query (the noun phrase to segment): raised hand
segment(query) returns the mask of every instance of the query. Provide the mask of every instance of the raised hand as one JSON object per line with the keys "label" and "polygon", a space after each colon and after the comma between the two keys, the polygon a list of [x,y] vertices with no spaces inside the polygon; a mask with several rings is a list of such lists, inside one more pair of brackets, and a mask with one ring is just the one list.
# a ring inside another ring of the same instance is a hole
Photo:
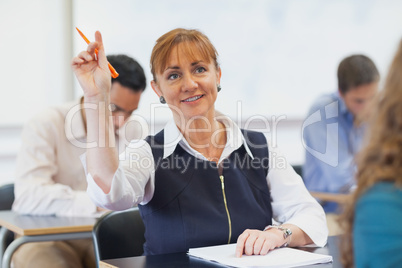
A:
{"label": "raised hand", "polygon": [[[95,37],[96,41],[89,44],[87,50],[80,53],[72,59],[72,68],[84,92],[84,95],[87,100],[106,101],[109,95],[111,86],[111,76],[103,45],[101,33],[96,30]],[[94,49],[98,49],[98,54],[97,56]]]}

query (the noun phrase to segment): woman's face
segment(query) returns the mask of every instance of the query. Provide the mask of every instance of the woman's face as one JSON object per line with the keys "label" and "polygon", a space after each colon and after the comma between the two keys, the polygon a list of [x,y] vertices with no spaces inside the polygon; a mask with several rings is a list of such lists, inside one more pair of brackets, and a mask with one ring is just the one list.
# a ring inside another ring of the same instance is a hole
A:
{"label": "woman's face", "polygon": [[156,74],[157,82],[153,81],[151,83],[152,87],[159,96],[163,96],[173,113],[182,113],[178,115],[183,117],[187,120],[196,116],[214,116],[215,112],[214,108],[214,104],[217,97],[217,85],[220,84],[221,71],[216,69],[214,62],[211,59],[209,63],[199,57],[194,60],[190,59],[183,54],[177,55],[180,50],[180,44],[179,47],[173,48],[166,67],[162,73]]}

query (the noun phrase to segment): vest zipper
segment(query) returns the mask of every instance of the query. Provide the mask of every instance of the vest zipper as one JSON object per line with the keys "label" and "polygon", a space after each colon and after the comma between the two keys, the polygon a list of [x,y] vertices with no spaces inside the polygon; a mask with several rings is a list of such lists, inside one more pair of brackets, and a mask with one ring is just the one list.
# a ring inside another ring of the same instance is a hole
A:
{"label": "vest zipper", "polygon": [[220,175],[221,184],[223,197],[226,211],[228,219],[229,229],[229,233],[228,244],[230,244],[232,232],[231,220],[229,211],[228,209],[226,197],[224,187],[224,176],[222,175]]}

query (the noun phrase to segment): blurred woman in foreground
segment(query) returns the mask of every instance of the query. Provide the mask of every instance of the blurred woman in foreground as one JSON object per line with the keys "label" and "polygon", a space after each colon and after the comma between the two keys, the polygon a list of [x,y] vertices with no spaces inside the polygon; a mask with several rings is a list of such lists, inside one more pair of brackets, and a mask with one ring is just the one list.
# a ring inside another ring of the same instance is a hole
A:
{"label": "blurred woman in foreground", "polygon": [[357,164],[358,170],[356,177],[357,181],[357,188],[353,195],[353,202],[347,206],[342,216],[341,221],[345,228],[345,236],[341,245],[342,261],[346,267],[400,267],[402,260],[402,138],[402,41],[389,70],[384,90],[380,92],[373,115],[366,147],[360,153]]}

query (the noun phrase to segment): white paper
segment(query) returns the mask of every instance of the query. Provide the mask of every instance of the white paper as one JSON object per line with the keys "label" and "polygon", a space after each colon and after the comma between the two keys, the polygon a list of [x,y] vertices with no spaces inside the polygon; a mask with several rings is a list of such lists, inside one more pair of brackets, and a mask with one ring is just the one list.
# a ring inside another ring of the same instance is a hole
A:
{"label": "white paper", "polygon": [[190,249],[188,254],[191,256],[202,258],[207,260],[219,262],[219,263],[234,267],[268,267],[272,268],[291,267],[332,262],[332,256],[328,255],[318,254],[291,248],[281,248],[271,251],[266,255],[256,255],[250,256],[244,255],[238,259],[235,255],[236,244],[228,244],[224,245]]}

